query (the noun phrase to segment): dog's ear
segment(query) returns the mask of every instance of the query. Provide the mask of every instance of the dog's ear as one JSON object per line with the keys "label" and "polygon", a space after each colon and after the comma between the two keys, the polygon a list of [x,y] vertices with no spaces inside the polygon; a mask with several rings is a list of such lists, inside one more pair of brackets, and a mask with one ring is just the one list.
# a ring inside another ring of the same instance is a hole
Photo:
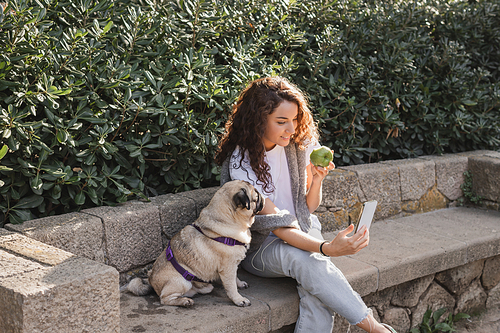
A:
{"label": "dog's ear", "polygon": [[236,206],[239,207],[245,208],[248,210],[250,210],[250,199],[245,188],[241,188],[233,197],[233,201]]}

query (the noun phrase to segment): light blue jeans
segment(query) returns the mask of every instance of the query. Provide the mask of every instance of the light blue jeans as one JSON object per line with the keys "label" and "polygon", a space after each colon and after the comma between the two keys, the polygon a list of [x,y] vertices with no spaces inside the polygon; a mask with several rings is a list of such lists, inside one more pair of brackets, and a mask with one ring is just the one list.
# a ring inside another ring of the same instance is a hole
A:
{"label": "light blue jeans", "polygon": [[242,267],[249,272],[258,276],[271,278],[276,277],[290,277],[295,279],[298,283],[297,287],[300,300],[299,315],[295,328],[295,333],[301,332],[308,333],[312,332],[325,333],[332,333],[335,312],[347,319],[351,325],[356,325],[365,319],[370,312],[359,295],[352,288],[340,270],[331,262],[329,257],[325,257],[320,254],[301,250],[290,245],[275,236],[269,236],[258,250],[248,255],[242,263]]}

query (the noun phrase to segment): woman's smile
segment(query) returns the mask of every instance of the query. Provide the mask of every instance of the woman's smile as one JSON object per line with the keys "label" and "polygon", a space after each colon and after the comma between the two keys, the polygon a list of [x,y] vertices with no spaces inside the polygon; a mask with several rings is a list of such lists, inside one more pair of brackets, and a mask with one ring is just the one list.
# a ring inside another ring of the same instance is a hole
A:
{"label": "woman's smile", "polygon": [[289,144],[291,137],[295,132],[297,125],[297,121],[298,107],[296,103],[285,100],[268,116],[265,132],[263,138],[263,142],[267,151],[274,149],[275,145],[286,146]]}

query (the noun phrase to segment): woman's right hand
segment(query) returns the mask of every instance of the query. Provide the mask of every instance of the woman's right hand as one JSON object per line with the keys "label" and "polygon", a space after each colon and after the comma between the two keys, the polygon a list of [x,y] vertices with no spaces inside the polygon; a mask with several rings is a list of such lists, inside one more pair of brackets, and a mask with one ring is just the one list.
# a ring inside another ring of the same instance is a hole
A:
{"label": "woman's right hand", "polygon": [[325,254],[332,257],[337,257],[346,255],[350,255],[354,254],[358,252],[369,244],[369,230],[364,226],[356,233],[350,237],[346,236],[354,230],[354,225],[351,224],[350,226],[343,230],[339,232],[335,238],[330,242],[323,245],[322,249]]}

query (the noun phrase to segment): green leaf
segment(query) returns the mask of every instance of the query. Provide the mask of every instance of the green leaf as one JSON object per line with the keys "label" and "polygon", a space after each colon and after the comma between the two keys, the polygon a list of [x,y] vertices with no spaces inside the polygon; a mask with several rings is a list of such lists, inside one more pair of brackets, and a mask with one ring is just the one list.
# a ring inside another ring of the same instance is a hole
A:
{"label": "green leaf", "polygon": [[74,199],[75,203],[75,204],[80,206],[84,204],[86,199],[85,195],[82,191],[77,194],[76,194]]}
{"label": "green leaf", "polygon": [[462,319],[466,319],[470,318],[470,315],[469,315],[465,313],[460,313],[456,314],[453,318],[453,321],[458,321]]}
{"label": "green leaf", "polygon": [[424,325],[425,323],[429,323],[429,321],[432,315],[432,309],[429,308],[424,314],[423,319],[422,323],[423,321]]}
{"label": "green leaf", "polygon": [[434,323],[437,323],[441,317],[447,310],[447,308],[440,308],[434,312],[432,316]]}
{"label": "green leaf", "polygon": [[451,332],[455,330],[452,327],[446,323],[439,323],[435,325],[435,329],[439,330],[443,332]]}
{"label": "green leaf", "polygon": [[10,138],[11,134],[11,130],[10,128],[6,128],[3,130],[2,137],[3,139],[7,139]]}
{"label": "green leaf", "polygon": [[10,221],[14,224],[19,224],[25,221],[31,220],[32,219],[32,215],[30,211],[28,210],[13,210],[10,216],[9,215]]}
{"label": "green leaf", "polygon": [[2,148],[0,150],[0,160],[7,154],[8,150],[8,146],[4,144]]}
{"label": "green leaf", "polygon": [[67,141],[68,137],[68,132],[65,130],[60,129],[60,130],[57,131],[57,136],[56,134],[57,140],[61,143],[63,143]]}
{"label": "green leaf", "polygon": [[29,209],[34,208],[38,206],[42,203],[44,199],[42,196],[37,195],[33,195],[31,196],[22,198],[13,208],[18,209]]}
{"label": "green leaf", "polygon": [[42,187],[43,183],[39,174],[38,174],[33,178],[31,180],[31,188],[34,190],[40,190]]}
{"label": "green leaf", "polygon": [[156,81],[153,76],[149,71],[145,70],[144,73],[146,77],[151,83],[155,88],[157,84]]}
{"label": "green leaf", "polygon": [[105,34],[110,30],[113,25],[113,21],[110,20],[103,29],[101,34]]}
{"label": "green leaf", "polygon": [[462,100],[462,103],[467,106],[473,106],[477,105],[477,102],[476,102],[469,100]]}

